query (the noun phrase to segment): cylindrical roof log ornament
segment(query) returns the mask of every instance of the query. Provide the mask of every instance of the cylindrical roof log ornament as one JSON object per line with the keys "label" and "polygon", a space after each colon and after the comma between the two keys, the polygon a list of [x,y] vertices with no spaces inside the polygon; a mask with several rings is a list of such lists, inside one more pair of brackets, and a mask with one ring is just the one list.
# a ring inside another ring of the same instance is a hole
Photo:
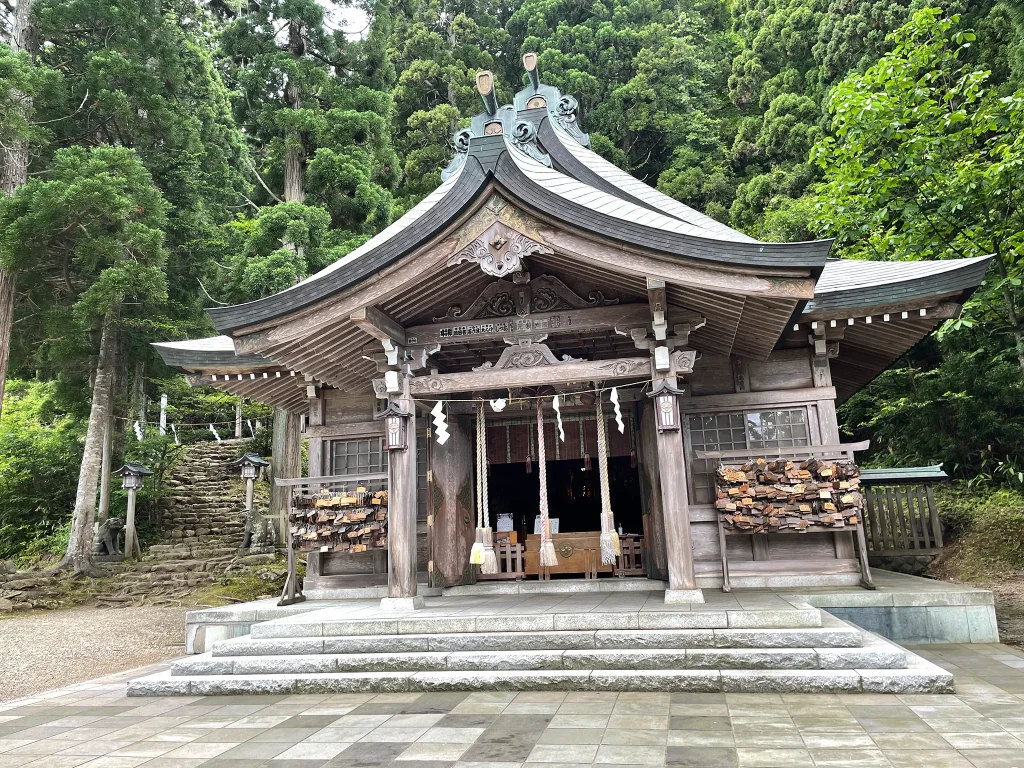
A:
{"label": "cylindrical roof log ornament", "polygon": [[523,55],[523,64],[525,69],[529,76],[532,87],[535,92],[539,90],[540,83],[539,70],[537,64],[537,56],[535,52],[530,52]]}
{"label": "cylindrical roof log ornament", "polygon": [[482,98],[486,113],[490,116],[495,116],[498,110],[498,105],[495,92],[494,83],[494,75],[489,71],[482,71],[477,73],[476,80],[477,88]]}

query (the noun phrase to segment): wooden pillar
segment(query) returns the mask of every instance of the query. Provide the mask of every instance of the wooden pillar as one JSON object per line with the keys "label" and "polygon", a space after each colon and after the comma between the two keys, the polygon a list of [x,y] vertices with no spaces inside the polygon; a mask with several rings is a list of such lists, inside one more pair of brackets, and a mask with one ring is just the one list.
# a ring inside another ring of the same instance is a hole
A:
{"label": "wooden pillar", "polygon": [[666,579],[668,574],[664,532],[664,515],[661,492],[657,442],[657,430],[653,402],[647,400],[638,404],[639,424],[637,443],[638,447],[638,465],[644,510],[646,543],[648,559],[648,573],[651,578]]}
{"label": "wooden pillar", "polygon": [[688,505],[688,493],[682,435],[682,430],[678,426],[674,429],[658,429],[656,439],[664,520],[664,530],[669,580],[669,589],[666,593],[666,602],[703,602],[703,595],[696,585]]}
{"label": "wooden pillar", "polygon": [[434,443],[431,447],[432,509],[428,511],[428,524],[432,533],[431,559],[427,571],[433,575],[433,586],[450,586],[464,582],[473,571],[469,559],[475,533],[473,523],[474,443],[473,432],[468,417],[451,417],[448,421],[450,437],[444,445]]}
{"label": "wooden pillar", "polygon": [[[308,438],[308,455],[307,476],[316,477],[324,475],[326,471],[323,465],[323,438],[318,435]],[[310,427],[319,427],[324,425],[324,404],[322,388],[318,388],[316,397],[309,399],[309,406],[308,423]]]}
{"label": "wooden pillar", "polygon": [[[288,510],[290,505],[290,488],[273,485],[273,480],[279,478],[297,478],[301,476],[301,438],[298,415],[281,408],[276,408],[274,414],[273,448],[269,523],[277,528],[279,542],[285,542]],[[257,520],[258,525],[253,525],[257,535],[263,529],[262,522]],[[271,542],[259,541],[260,546],[267,547]]]}
{"label": "wooden pillar", "polygon": [[407,609],[423,607],[423,598],[417,596],[417,455],[415,404],[409,393],[409,376],[403,373],[400,377],[403,391],[391,398],[408,413],[406,429],[408,447],[404,449],[393,449],[388,452],[389,475],[388,544],[388,597],[382,601],[382,608]]}
{"label": "wooden pillar", "polygon": [[[828,349],[835,344],[829,344],[826,337],[826,323],[820,320],[812,329],[812,333],[808,338],[810,349],[810,358],[814,388],[833,387],[829,360],[832,355]],[[822,444],[837,444],[841,441],[834,399],[818,400],[817,407],[819,433]],[[832,533],[835,555],[837,559],[852,559],[856,556],[852,531]]]}

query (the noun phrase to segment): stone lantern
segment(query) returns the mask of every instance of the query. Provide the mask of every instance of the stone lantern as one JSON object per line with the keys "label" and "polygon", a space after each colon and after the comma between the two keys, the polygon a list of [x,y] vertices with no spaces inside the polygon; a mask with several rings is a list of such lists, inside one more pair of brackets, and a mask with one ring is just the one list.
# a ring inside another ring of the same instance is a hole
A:
{"label": "stone lantern", "polygon": [[128,501],[125,532],[125,558],[141,560],[141,548],[138,540],[135,523],[136,497],[137,491],[143,487],[145,477],[153,475],[153,471],[139,464],[127,463],[110,474],[115,477],[120,477],[122,481],[122,488],[128,492]]}
{"label": "stone lantern", "polygon": [[241,546],[244,550],[250,548],[252,543],[254,519],[253,515],[254,485],[262,470],[269,466],[269,462],[252,453],[247,453],[228,464],[229,466],[239,468],[241,473],[241,477],[246,481],[246,500],[244,524],[244,538]]}

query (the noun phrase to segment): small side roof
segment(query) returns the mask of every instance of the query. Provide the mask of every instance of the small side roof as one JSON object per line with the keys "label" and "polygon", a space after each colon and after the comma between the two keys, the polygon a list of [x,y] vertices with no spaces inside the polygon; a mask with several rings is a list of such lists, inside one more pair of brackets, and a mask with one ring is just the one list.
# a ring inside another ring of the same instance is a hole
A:
{"label": "small side roof", "polygon": [[816,285],[814,298],[806,304],[803,314],[807,315],[902,303],[925,297],[949,295],[973,291],[981,284],[991,260],[991,255],[971,258],[934,261],[876,261],[845,259],[829,259]]}
{"label": "small side roof", "polygon": [[246,355],[240,356],[236,354],[233,339],[228,336],[222,335],[207,338],[183,341],[154,343],[153,345],[169,367],[190,371],[226,368],[241,370],[247,368],[271,366],[275,364],[258,355]]}

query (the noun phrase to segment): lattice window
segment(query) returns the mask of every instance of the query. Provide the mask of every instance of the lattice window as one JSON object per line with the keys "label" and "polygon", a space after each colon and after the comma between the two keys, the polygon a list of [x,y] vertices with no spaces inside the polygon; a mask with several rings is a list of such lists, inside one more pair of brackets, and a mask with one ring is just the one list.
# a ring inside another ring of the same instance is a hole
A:
{"label": "lattice window", "polygon": [[[330,444],[330,475],[348,475],[373,474],[387,471],[387,458],[382,439],[376,437],[368,439],[333,440]],[[386,480],[371,480],[362,484],[370,490],[380,490],[386,487]]]}
{"label": "lattice window", "polygon": [[689,458],[692,469],[692,481],[691,500],[696,503],[710,503],[715,499],[714,476],[717,460],[701,459],[694,458],[694,451],[718,451],[742,449],[765,449],[768,456],[772,450],[809,445],[806,408],[689,415],[687,421]]}

